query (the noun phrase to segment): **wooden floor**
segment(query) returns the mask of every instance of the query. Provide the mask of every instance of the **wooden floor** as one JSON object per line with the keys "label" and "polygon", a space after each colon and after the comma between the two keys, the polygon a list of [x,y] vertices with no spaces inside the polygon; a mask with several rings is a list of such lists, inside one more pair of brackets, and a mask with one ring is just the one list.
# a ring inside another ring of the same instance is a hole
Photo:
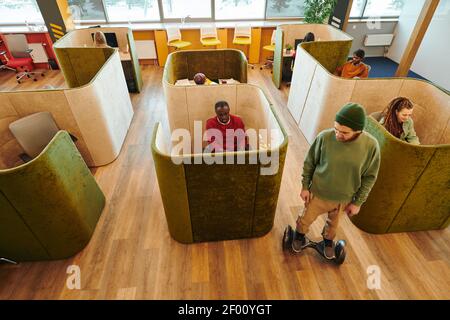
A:
{"label": "wooden floor", "polygon": [[[85,249],[73,258],[61,261],[29,263],[22,263],[18,266],[0,265],[0,299],[450,299],[450,230],[382,235],[373,235],[362,232],[344,216],[338,230],[338,236],[349,243],[346,262],[339,267],[325,262],[311,249],[298,256],[283,253],[281,249],[281,237],[286,224],[293,224],[303,206],[299,197],[302,162],[308,145],[286,108],[288,89],[276,90],[271,81],[269,71],[249,70],[249,81],[262,87],[276,107],[289,134],[289,146],[273,231],[262,238],[186,245],[173,241],[169,235],[150,151],[150,138],[155,122],[166,120],[164,96],[161,83],[162,68],[147,65],[143,69],[144,87],[142,94],[132,96],[135,115],[120,155],[112,164],[95,170],[95,176],[107,198],[107,204],[91,241]],[[66,286],[67,268],[72,265],[80,266],[81,273],[81,290],[69,290]],[[370,290],[367,285],[367,267],[377,265],[381,272],[381,288]],[[41,81],[17,87],[14,81],[0,72],[0,88],[28,89],[33,86],[42,87]],[[47,75],[52,86],[65,86],[62,77],[58,72],[52,71]],[[321,217],[312,227],[312,236],[318,238],[324,221]]]}

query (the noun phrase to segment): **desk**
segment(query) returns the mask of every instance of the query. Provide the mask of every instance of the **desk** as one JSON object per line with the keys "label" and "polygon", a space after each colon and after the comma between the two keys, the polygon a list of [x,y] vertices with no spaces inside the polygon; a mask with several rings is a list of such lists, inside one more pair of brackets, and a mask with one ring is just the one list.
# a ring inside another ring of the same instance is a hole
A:
{"label": "desk", "polygon": [[121,61],[131,61],[131,56],[129,52],[124,52],[119,50],[120,57]]}
{"label": "desk", "polygon": [[286,49],[284,49],[283,52],[282,76],[282,81],[289,82],[291,82],[292,78],[293,70],[293,66],[295,54],[295,50],[290,50],[289,54],[288,52],[287,54]]}

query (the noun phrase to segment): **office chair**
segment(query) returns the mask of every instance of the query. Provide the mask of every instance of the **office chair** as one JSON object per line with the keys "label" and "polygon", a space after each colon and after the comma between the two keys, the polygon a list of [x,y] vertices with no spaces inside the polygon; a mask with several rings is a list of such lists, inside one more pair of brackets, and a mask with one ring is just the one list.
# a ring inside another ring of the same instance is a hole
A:
{"label": "office chair", "polygon": [[[251,27],[249,26],[235,26],[234,33],[233,44],[240,45],[248,45],[250,48],[251,42]],[[248,64],[252,69],[254,68],[254,64]]]}
{"label": "office chair", "polygon": [[[273,53],[275,50],[275,40],[276,30],[273,30],[271,38],[271,42],[270,45],[267,45],[263,47],[263,50],[265,50]],[[272,68],[273,64],[273,56],[268,58],[267,59],[265,63],[260,69],[261,70],[264,68]]]}
{"label": "office chair", "polygon": [[171,27],[166,29],[167,36],[168,40],[167,45],[174,47],[176,51],[177,50],[190,46],[192,43],[188,41],[183,41],[181,35],[180,29],[176,27]]}
{"label": "office chair", "polygon": [[[9,128],[11,132],[25,152],[26,153],[20,156],[24,162],[28,162],[40,154],[60,129],[58,127],[53,117],[50,112],[38,112],[19,119],[9,124]],[[74,143],[78,140],[75,136],[70,133],[69,134]]]}
{"label": "office chair", "polygon": [[205,26],[200,28],[200,40],[203,46],[216,46],[221,44],[221,42],[218,38],[217,33],[217,29],[214,27],[209,27]]}
{"label": "office chair", "polygon": [[42,72],[31,72],[34,68],[33,60],[29,54],[33,51],[28,46],[25,34],[8,34],[10,35],[5,35],[6,45],[8,47],[10,54],[9,59],[6,54],[5,56],[7,60],[7,66],[15,69],[18,73],[16,77],[17,82],[20,84],[23,78],[30,78],[34,81],[38,81],[35,75],[39,74],[44,77],[46,75]]}
{"label": "office chair", "polygon": [[53,138],[59,130],[52,116],[49,112],[38,112],[15,121],[9,124],[9,128],[13,135],[25,152],[25,155],[20,156],[24,162],[27,162],[39,155]]}
{"label": "office chair", "polygon": [[[9,66],[8,64],[9,60],[6,54],[8,52],[4,51],[0,51],[0,70],[7,70],[16,72],[16,69]],[[1,46],[1,42],[0,40],[0,44]]]}

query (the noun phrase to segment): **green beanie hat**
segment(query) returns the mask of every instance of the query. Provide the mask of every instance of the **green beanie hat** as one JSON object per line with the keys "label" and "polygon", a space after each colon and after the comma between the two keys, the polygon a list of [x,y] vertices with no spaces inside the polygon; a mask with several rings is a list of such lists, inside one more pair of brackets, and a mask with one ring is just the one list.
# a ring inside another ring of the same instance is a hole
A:
{"label": "green beanie hat", "polygon": [[341,125],[346,126],[356,131],[360,131],[364,129],[366,122],[366,113],[364,108],[362,105],[355,103],[347,103],[338,111],[336,115],[335,120],[337,122]]}

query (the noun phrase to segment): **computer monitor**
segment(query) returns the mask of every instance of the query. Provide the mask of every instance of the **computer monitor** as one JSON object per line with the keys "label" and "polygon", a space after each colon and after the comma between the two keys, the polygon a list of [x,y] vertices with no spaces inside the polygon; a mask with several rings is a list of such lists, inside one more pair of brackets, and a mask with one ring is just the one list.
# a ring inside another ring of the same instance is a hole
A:
{"label": "computer monitor", "polygon": [[[114,48],[118,48],[119,47],[117,39],[116,33],[111,32],[108,32],[104,33],[107,43],[107,45]],[[91,36],[94,42],[95,33],[91,33]]]}
{"label": "computer monitor", "polygon": [[295,45],[294,50],[297,50],[298,45],[302,42],[303,42],[303,39],[295,39]]}

